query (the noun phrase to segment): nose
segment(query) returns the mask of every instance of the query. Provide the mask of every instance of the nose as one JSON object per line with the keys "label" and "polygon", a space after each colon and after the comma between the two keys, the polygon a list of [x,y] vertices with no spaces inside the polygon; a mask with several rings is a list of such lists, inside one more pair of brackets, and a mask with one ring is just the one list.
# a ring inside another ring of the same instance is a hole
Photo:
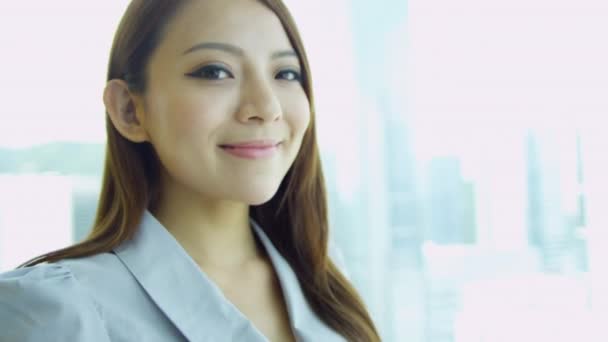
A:
{"label": "nose", "polygon": [[253,78],[242,84],[241,101],[237,115],[237,119],[243,123],[256,122],[262,123],[276,121],[280,119],[282,115],[282,109],[278,98],[270,83],[261,77]]}

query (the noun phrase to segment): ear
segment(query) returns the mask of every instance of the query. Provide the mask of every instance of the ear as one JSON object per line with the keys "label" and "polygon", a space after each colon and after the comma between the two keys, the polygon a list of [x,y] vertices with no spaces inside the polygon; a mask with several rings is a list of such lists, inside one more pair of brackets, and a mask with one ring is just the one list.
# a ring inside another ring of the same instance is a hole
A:
{"label": "ear", "polygon": [[133,142],[138,143],[149,141],[148,135],[143,125],[144,116],[140,106],[137,104],[138,98],[129,91],[127,83],[124,80],[114,79],[108,82],[104,90],[103,99],[107,112],[114,126],[123,137]]}

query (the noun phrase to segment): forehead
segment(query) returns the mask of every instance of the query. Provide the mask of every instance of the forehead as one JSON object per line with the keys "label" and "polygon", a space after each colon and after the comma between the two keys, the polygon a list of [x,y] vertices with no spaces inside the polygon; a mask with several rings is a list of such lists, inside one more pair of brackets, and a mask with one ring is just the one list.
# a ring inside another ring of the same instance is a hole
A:
{"label": "forehead", "polygon": [[246,50],[283,49],[292,47],[288,37],[279,19],[273,11],[260,1],[254,0],[194,0],[188,2],[178,11],[173,19],[167,25],[165,39],[165,45],[170,45],[171,50],[178,50],[182,52],[196,44],[206,41],[229,43],[239,46]]}

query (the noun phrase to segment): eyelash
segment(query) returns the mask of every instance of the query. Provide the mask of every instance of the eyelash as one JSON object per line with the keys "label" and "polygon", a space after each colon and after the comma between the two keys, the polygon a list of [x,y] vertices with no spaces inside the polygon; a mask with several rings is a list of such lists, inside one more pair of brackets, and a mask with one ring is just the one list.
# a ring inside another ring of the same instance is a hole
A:
{"label": "eyelash", "polygon": [[[208,65],[198,69],[191,73],[187,74],[187,76],[209,80],[217,81],[229,78],[234,78],[233,74],[225,68],[221,66],[217,65]],[[277,76],[289,73],[293,75],[293,79],[283,79],[291,82],[301,82],[302,77],[300,73],[295,70],[291,69],[283,69],[277,73]],[[223,78],[217,78],[217,73],[224,73],[227,75]],[[209,77],[209,72],[215,73],[215,77]]]}

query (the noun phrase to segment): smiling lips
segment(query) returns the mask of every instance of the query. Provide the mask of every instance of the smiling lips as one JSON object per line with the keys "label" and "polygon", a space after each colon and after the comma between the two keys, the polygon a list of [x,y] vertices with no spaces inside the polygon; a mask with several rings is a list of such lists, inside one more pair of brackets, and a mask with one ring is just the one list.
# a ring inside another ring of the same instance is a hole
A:
{"label": "smiling lips", "polygon": [[248,159],[257,159],[269,157],[273,155],[278,149],[282,142],[278,142],[265,140],[266,141],[254,141],[232,144],[225,144],[218,146],[228,153],[237,157]]}

